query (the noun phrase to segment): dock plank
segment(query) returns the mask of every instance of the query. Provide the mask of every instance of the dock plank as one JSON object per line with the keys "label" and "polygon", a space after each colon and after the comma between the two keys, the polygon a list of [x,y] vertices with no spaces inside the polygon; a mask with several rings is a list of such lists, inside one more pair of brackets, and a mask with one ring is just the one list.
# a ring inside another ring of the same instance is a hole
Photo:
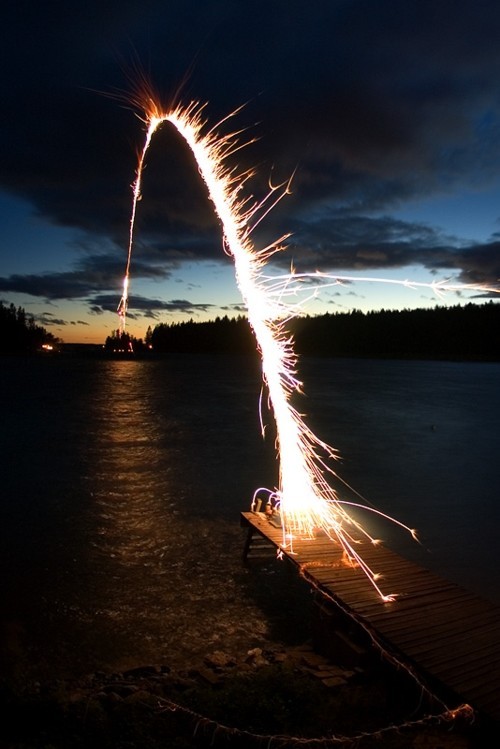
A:
{"label": "dock plank", "polygon": [[388,647],[399,657],[406,657],[410,665],[443,685],[479,711],[496,721],[500,721],[500,607],[480,597],[383,547],[364,542],[356,548],[370,569],[382,575],[378,582],[384,592],[399,595],[393,602],[383,602],[361,568],[345,564],[341,547],[320,533],[316,539],[294,540],[293,550],[282,547],[283,535],[281,528],[262,513],[241,513],[241,524],[251,533],[257,533],[269,541],[300,570],[307,582],[324,593],[376,637],[384,649]]}

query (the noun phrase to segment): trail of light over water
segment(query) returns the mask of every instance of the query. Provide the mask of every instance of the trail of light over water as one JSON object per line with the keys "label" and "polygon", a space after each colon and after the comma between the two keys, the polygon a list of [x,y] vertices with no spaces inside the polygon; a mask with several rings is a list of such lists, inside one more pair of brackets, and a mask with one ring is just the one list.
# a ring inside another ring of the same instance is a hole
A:
{"label": "trail of light over water", "polygon": [[[220,136],[217,130],[234,112],[213,128],[209,128],[203,115],[204,107],[195,102],[163,112],[152,97],[143,99],[137,100],[144,112],[142,119],[147,128],[143,150],[140,155],[133,191],[133,202],[126,274],[118,312],[124,325],[128,302],[129,275],[137,204],[140,198],[142,173],[145,157],[153,136],[160,125],[167,122],[175,128],[189,146],[222,227],[224,249],[234,260],[236,278],[261,355],[263,376],[276,425],[276,447],[279,465],[278,488],[265,490],[270,505],[280,518],[283,535],[282,547],[292,554],[295,538],[314,538],[319,532],[340,545],[346,563],[360,567],[383,600],[393,600],[394,594],[384,594],[377,581],[379,576],[363,559],[358,549],[363,540],[373,544],[379,544],[346,509],[349,503],[343,502],[331,484],[331,477],[339,478],[330,465],[337,456],[335,449],[318,438],[310,429],[292,402],[293,395],[301,391],[302,384],[297,376],[297,359],[291,338],[286,331],[287,320],[300,313],[300,306],[284,302],[287,296],[296,294],[297,284],[310,279],[334,284],[361,279],[323,274],[291,274],[266,278],[263,269],[273,254],[284,249],[285,235],[263,249],[256,249],[251,240],[252,231],[264,217],[288,192],[289,182],[271,188],[262,202],[243,194],[246,183],[254,174],[253,170],[241,171],[229,165],[229,158],[246,145],[238,140],[239,131]],[[428,286],[440,294],[449,289],[446,284],[409,284],[398,282],[404,285]],[[364,508],[400,525],[416,538],[415,531],[371,507]],[[484,288],[460,285],[459,288]]]}

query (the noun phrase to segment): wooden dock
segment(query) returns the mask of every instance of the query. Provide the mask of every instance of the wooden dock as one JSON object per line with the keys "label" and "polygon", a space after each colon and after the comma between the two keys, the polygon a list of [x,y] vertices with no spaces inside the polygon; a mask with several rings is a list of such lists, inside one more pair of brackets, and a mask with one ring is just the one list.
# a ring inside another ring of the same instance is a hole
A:
{"label": "wooden dock", "polygon": [[[323,592],[364,628],[382,649],[398,658],[430,683],[442,686],[443,692],[452,693],[479,713],[495,721],[500,721],[500,607],[460,587],[382,547],[365,543],[360,550],[365,561],[377,572],[383,575],[381,582],[385,594],[396,593],[398,598],[391,602],[383,602],[362,571],[343,564],[341,549],[324,535],[311,540],[294,540],[294,555],[282,549],[284,556],[300,569],[307,581]],[[282,529],[263,513],[245,512],[241,514],[241,524],[248,529],[244,552],[245,560],[262,542],[281,550]]]}

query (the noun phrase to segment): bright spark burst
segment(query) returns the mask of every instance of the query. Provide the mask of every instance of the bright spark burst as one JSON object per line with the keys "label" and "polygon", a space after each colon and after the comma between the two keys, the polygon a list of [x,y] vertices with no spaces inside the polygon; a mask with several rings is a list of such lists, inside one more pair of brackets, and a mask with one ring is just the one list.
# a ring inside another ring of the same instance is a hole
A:
{"label": "bright spark burst", "polygon": [[[309,288],[310,292],[306,301],[310,298],[315,296],[319,288],[326,288],[340,286],[352,283],[379,283],[398,286],[413,290],[422,288],[429,289],[438,298],[443,298],[450,292],[457,292],[472,291],[490,294],[499,293],[499,287],[477,284],[456,283],[451,280],[443,279],[437,280],[430,283],[418,281],[364,276],[356,276],[333,274],[326,273],[318,270],[313,272],[303,273],[297,273],[293,269],[291,273],[268,276],[266,279],[267,291],[270,295],[278,295],[282,298],[286,296],[295,296],[305,288]],[[305,302],[303,302],[295,307],[299,311]]]}
{"label": "bright spark burst", "polygon": [[[285,236],[262,249],[255,248],[251,240],[251,233],[264,217],[288,192],[289,182],[271,188],[262,202],[243,195],[244,186],[254,174],[253,170],[240,171],[227,165],[229,157],[249,143],[239,141],[240,131],[219,136],[217,129],[238,111],[232,113],[213,128],[208,128],[203,114],[204,107],[195,102],[163,111],[150,93],[139,93],[133,101],[144,113],[141,119],[146,126],[146,137],[139,159],[133,191],[133,201],[126,272],[118,313],[124,327],[128,303],[129,276],[137,205],[140,198],[144,161],[154,133],[165,122],[172,124],[190,148],[222,227],[224,249],[234,259],[236,278],[261,355],[264,381],[267,387],[276,425],[279,472],[278,488],[267,492],[271,503],[280,514],[283,536],[282,547],[293,553],[293,538],[313,538],[319,530],[339,544],[349,562],[360,567],[383,600],[393,600],[394,594],[384,595],[377,581],[379,576],[364,560],[356,548],[362,538],[374,544],[378,543],[345,509],[350,503],[342,501],[324,476],[329,474],[338,478],[328,463],[337,456],[335,450],[315,435],[291,402],[293,394],[301,391],[301,383],[297,377],[297,360],[292,341],[285,329],[286,322],[300,311],[300,306],[285,303],[286,298],[297,293],[298,284],[314,279],[322,285],[364,280],[381,281],[320,273],[265,277],[262,271],[272,255],[284,249]],[[457,289],[486,289],[478,286],[400,282],[387,279],[386,283],[430,287],[438,294]],[[374,509],[363,507],[403,527],[416,538],[415,531]]]}

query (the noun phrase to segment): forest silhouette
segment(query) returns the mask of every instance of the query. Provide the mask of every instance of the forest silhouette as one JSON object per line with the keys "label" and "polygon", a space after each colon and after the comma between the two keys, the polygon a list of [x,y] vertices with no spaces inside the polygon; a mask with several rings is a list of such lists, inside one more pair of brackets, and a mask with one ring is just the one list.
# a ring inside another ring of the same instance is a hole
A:
{"label": "forest silhouette", "polygon": [[[474,361],[500,361],[500,303],[490,301],[481,305],[472,303],[448,307],[438,306],[423,309],[385,310],[364,313],[356,310],[346,313],[329,313],[317,316],[306,316],[289,320],[285,331],[293,337],[295,352],[300,356],[372,358],[432,359]],[[146,355],[180,353],[210,353],[258,355],[258,348],[247,318],[243,316],[232,318],[225,316],[206,322],[189,321],[178,323],[161,323],[147,330],[143,341],[118,330],[107,338],[102,350],[111,354],[126,353]],[[21,307],[7,306],[0,302],[0,352],[5,353],[34,353],[48,346],[53,350],[65,350],[62,342],[35,322]]]}
{"label": "forest silhouette", "polygon": [[[296,318],[287,323],[287,331],[293,335],[296,354],[310,356],[386,358],[431,359],[484,361],[500,361],[500,304],[491,301],[481,305],[471,303],[449,307],[438,306],[424,309],[386,310],[365,313],[357,311]],[[242,316],[232,319],[227,316],[208,322],[161,323],[148,332],[148,340],[155,353],[225,353],[248,354],[256,353],[256,343],[246,318]]]}
{"label": "forest silhouette", "polygon": [[7,306],[0,302],[0,352],[5,353],[33,353],[40,350],[45,346],[49,347],[53,350],[57,349],[60,343],[59,339],[54,336],[41,326],[36,324],[34,318],[26,314],[25,310],[21,307],[16,308],[14,304]]}

